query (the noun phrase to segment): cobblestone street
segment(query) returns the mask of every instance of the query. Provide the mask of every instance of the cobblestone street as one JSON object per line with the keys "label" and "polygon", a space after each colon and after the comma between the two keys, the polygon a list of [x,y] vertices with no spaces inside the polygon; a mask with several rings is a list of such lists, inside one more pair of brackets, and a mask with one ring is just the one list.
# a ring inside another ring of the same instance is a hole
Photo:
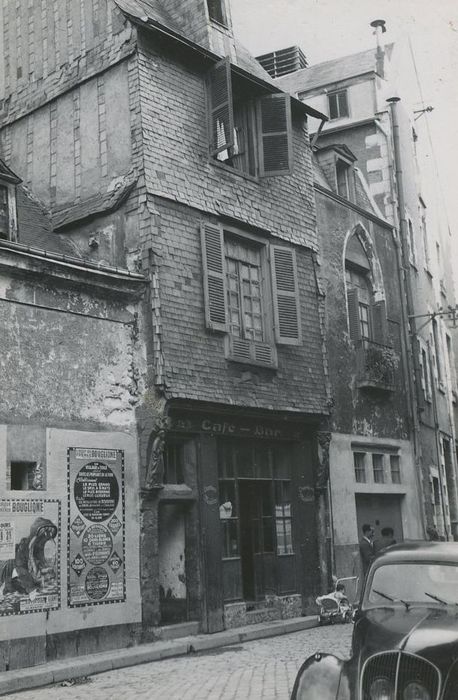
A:
{"label": "cobblestone street", "polygon": [[96,675],[90,678],[87,683],[64,687],[60,684],[4,696],[16,700],[98,700],[111,700],[116,697],[125,700],[242,700],[288,700],[297,670],[306,657],[318,650],[333,653],[342,657],[348,656],[352,625],[339,626],[312,629],[281,636],[230,646],[199,654],[154,662]]}

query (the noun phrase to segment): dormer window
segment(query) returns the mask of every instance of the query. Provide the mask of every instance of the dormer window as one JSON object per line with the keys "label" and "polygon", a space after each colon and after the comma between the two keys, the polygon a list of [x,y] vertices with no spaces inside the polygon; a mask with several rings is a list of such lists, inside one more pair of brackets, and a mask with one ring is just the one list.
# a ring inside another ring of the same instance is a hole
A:
{"label": "dormer window", "polygon": [[291,97],[286,93],[260,94],[257,98],[253,93],[253,85],[248,81],[239,77],[232,77],[230,58],[225,58],[214,66],[208,74],[210,155],[212,159],[233,169],[254,176],[268,176],[288,174],[291,169],[292,157]]}
{"label": "dormer window", "polygon": [[228,26],[226,9],[225,6],[225,0],[207,0],[208,11],[210,20],[222,25],[226,28]]}
{"label": "dormer window", "polygon": [[337,193],[342,197],[346,199],[350,199],[350,177],[351,165],[347,162],[341,159],[336,159],[336,179]]}

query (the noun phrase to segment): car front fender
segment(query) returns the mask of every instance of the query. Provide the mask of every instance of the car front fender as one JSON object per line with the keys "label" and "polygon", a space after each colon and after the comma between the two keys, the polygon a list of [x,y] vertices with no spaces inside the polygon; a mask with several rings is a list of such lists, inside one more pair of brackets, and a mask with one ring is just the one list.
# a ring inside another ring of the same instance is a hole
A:
{"label": "car front fender", "polygon": [[349,680],[347,676],[345,662],[333,655],[317,653],[307,659],[298,671],[290,700],[351,700]]}

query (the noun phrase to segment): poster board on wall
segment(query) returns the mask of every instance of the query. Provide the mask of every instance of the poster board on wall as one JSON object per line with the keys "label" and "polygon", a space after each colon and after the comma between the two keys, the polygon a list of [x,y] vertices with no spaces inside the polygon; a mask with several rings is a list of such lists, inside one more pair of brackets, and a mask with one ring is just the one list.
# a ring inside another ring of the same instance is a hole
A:
{"label": "poster board on wall", "polygon": [[24,614],[60,609],[60,554],[61,516],[60,501],[51,499],[13,499],[0,499],[0,616]]}
{"label": "poster board on wall", "polygon": [[67,450],[68,476],[68,606],[76,607],[124,602],[126,598],[125,573],[125,496],[124,473],[124,450],[72,447]]}

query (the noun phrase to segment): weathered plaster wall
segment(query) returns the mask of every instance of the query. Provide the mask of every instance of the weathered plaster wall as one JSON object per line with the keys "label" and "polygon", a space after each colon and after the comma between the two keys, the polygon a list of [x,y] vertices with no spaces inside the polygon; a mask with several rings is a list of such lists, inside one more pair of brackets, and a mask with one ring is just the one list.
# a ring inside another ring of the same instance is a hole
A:
{"label": "weathered plaster wall", "polygon": [[367,231],[375,247],[381,268],[386,298],[387,314],[394,337],[394,346],[399,352],[401,340],[401,303],[399,283],[396,272],[397,268],[396,252],[392,231],[388,228],[374,223],[344,205],[333,200],[317,191],[317,210],[318,226],[322,247],[322,276],[325,281],[326,299],[326,334],[331,392],[335,401],[332,418],[335,429],[340,432],[403,438],[407,437],[407,406],[401,369],[398,370],[396,391],[375,394],[361,391],[355,385],[356,357],[354,345],[349,336],[346,301],[344,266],[344,251],[347,238],[357,225],[361,224]]}
{"label": "weathered plaster wall", "polygon": [[[37,422],[41,424],[67,424],[71,423],[110,425],[125,428],[134,424],[134,407],[139,398],[137,350],[133,343],[129,314],[123,316],[116,304],[105,303],[85,296],[82,292],[65,292],[50,285],[41,284],[34,287],[3,278],[0,285],[6,288],[5,299],[0,299],[0,323],[3,329],[0,340],[2,375],[11,379],[3,382],[0,403],[0,416],[9,421]],[[80,315],[61,313],[66,309],[77,311]],[[30,303],[37,306],[17,304],[15,300]],[[39,306],[58,308],[57,312]],[[120,321],[102,320],[104,316]],[[92,318],[83,314],[91,314],[102,318]]]}
{"label": "weathered plaster wall", "polygon": [[[355,576],[353,553],[357,553],[359,537],[356,515],[355,500],[355,493],[376,494],[387,494],[402,496],[402,521],[405,539],[418,539],[422,537],[422,525],[417,490],[414,459],[411,444],[406,440],[389,440],[389,444],[398,447],[402,472],[402,484],[383,483],[374,483],[369,469],[367,469],[368,482],[364,484],[355,482],[353,455],[351,444],[355,439],[355,435],[340,433],[333,433],[330,445],[330,480],[332,492],[332,511],[333,515],[336,570],[339,576]],[[374,449],[379,444],[381,453],[387,440],[375,437],[366,438],[358,436],[358,443],[366,443]]]}

